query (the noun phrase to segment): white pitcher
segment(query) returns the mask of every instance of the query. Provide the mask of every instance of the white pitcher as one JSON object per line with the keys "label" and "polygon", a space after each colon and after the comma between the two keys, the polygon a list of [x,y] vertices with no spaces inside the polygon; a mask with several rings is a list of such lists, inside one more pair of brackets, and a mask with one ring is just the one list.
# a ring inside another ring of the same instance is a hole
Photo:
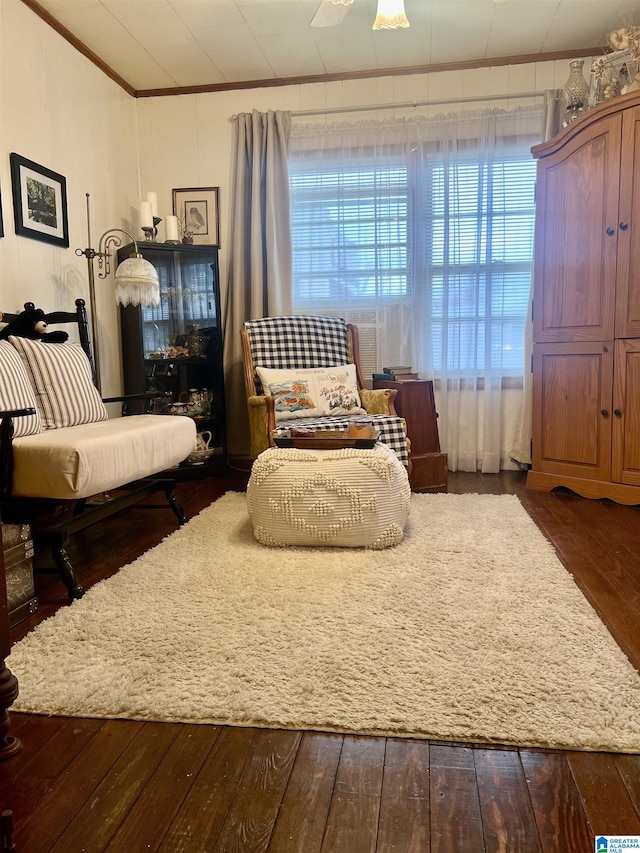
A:
{"label": "white pitcher", "polygon": [[195,450],[201,452],[206,451],[210,449],[210,443],[212,439],[212,431],[207,430],[197,433],[196,443],[195,446]]}

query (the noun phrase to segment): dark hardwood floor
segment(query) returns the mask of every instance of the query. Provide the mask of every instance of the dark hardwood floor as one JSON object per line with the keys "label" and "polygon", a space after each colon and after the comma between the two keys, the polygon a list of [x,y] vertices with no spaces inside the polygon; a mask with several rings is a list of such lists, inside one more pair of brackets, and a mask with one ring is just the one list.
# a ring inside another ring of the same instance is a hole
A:
{"label": "dark hardwood floor", "polygon": [[[276,853],[411,851],[418,853],[453,853],[491,851],[510,853],[593,853],[595,834],[640,835],[640,756],[538,750],[308,732],[30,716],[12,714],[13,733],[22,738],[23,751],[0,765],[0,809],[12,809],[15,827],[13,839],[18,853],[41,851],[223,851],[270,851]],[[640,508],[583,499],[565,491],[549,494],[526,490],[524,474],[507,472],[497,475],[450,474],[449,492],[514,493],[555,546],[562,560],[635,666],[640,669]],[[83,584],[88,588],[149,549],[174,529],[172,513],[134,509],[77,535],[69,548]],[[235,472],[226,477],[181,483],[178,495],[190,518],[227,490],[243,491],[247,475]],[[66,603],[66,591],[55,575],[37,575],[40,611],[11,632],[14,641]],[[166,660],[168,670],[180,661]]]}

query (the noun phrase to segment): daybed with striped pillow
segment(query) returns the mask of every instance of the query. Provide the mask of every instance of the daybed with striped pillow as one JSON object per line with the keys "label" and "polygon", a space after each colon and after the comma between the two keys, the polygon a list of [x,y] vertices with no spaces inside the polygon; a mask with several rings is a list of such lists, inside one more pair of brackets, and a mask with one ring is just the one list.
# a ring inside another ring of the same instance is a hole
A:
{"label": "daybed with striped pillow", "polygon": [[15,419],[13,446],[13,475],[10,497],[68,500],[83,499],[168,469],[184,460],[195,446],[196,428],[191,418],[171,418],[159,415],[139,415],[109,419],[105,406],[92,380],[90,362],[79,343],[49,343],[11,336],[8,342],[0,340],[0,410],[35,408],[36,415]]}
{"label": "daybed with striped pillow", "polygon": [[[80,299],[76,301],[76,312],[57,312],[47,315],[47,322],[77,323],[81,343],[53,343],[14,337],[0,341],[0,508],[4,521],[30,524],[37,544],[48,545],[71,599],[82,597],[83,591],[64,547],[71,534],[126,508],[135,506],[153,493],[164,490],[169,507],[182,524],[188,519],[174,497],[174,480],[163,473],[181,463],[195,447],[196,427],[192,418],[146,414],[110,418],[93,381],[85,302]],[[111,398],[113,402],[127,398]]]}

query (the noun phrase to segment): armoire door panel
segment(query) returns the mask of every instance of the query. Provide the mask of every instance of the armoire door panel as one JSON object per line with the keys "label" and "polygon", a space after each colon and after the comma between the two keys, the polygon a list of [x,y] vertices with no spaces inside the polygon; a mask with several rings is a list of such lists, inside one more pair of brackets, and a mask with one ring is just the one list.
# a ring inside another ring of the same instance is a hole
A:
{"label": "armoire door panel", "polygon": [[613,357],[612,343],[585,343],[578,344],[535,344],[534,352],[533,409],[534,413],[533,468],[537,471],[593,479],[609,479],[611,470],[611,412]]}
{"label": "armoire door panel", "polygon": [[615,114],[595,123],[554,155],[539,161],[536,206],[536,238],[534,304],[534,340],[538,342],[600,340],[612,338],[614,329],[614,297],[618,230],[618,185],[620,166],[621,117]]}
{"label": "armoire door panel", "polygon": [[640,118],[640,107],[625,110],[623,121],[619,213],[617,226],[618,234],[618,248],[616,290],[616,313],[615,338],[640,337],[640,264],[640,165]]}
{"label": "armoire door panel", "polygon": [[612,478],[617,482],[632,485],[640,485],[640,340],[619,340],[616,344],[613,416],[612,420],[613,428]]}

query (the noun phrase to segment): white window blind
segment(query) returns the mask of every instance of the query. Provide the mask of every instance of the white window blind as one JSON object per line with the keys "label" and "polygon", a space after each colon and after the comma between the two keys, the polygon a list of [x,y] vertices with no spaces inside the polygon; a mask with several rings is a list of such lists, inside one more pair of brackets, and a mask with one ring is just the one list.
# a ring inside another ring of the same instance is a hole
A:
{"label": "white window blind", "polygon": [[[535,164],[530,153],[530,141],[489,151],[473,150],[473,144],[465,144],[461,153],[439,152],[432,142],[416,157],[416,146],[397,146],[376,155],[358,148],[346,149],[332,157],[306,149],[290,156],[290,175],[293,254],[293,302],[295,312],[348,316],[352,312],[375,307],[384,309],[387,319],[397,311],[428,328],[421,339],[420,361],[437,373],[476,375],[489,371],[514,376],[523,375],[523,333],[529,294],[533,243]],[[380,370],[387,353],[379,353],[374,370]]]}
{"label": "white window blind", "polygon": [[524,328],[529,296],[533,245],[535,164],[530,156],[498,154],[486,161],[451,160],[426,169],[427,203],[416,215],[416,228],[424,227],[429,296],[427,303],[429,314],[424,319],[431,324],[431,363],[436,370],[467,373],[490,370],[513,375],[522,374]]}
{"label": "white window blind", "polygon": [[409,190],[406,164],[401,161],[377,164],[373,161],[359,160],[340,169],[313,159],[290,168],[292,230],[293,238],[294,305],[320,308],[333,301],[365,304],[373,298],[396,298],[406,295],[410,273],[407,241]]}

